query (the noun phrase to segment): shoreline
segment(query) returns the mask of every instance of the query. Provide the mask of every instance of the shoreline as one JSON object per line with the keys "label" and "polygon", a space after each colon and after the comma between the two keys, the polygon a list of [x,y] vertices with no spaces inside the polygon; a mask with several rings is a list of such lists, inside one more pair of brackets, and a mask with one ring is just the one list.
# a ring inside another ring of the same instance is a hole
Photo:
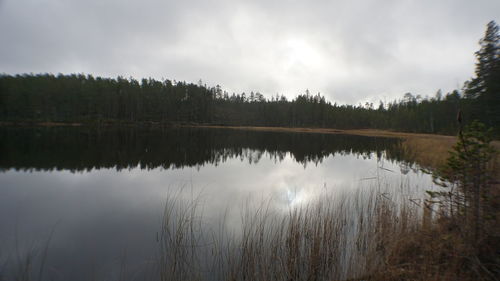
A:
{"label": "shoreline", "polygon": [[[397,138],[402,140],[402,147],[408,155],[412,155],[414,161],[418,163],[422,168],[431,169],[438,169],[444,165],[449,156],[449,152],[457,140],[456,136],[422,133],[399,132],[386,130],[374,129],[346,129],[324,128],[290,127],[243,126],[231,126],[207,124],[186,123],[136,122],[102,122],[98,123],[62,122],[0,122],[0,127],[97,127],[127,126],[162,127],[222,129],[240,130],[270,132],[297,133],[324,134],[351,135],[375,137]],[[495,149],[500,150],[500,140],[493,140],[492,145]]]}
{"label": "shoreline", "polygon": [[[260,131],[277,132],[300,133],[334,134],[341,135],[352,135],[373,137],[397,138],[402,140],[401,147],[405,154],[409,156],[424,169],[437,170],[443,166],[449,156],[449,152],[455,144],[457,140],[456,136],[417,133],[397,132],[385,130],[371,129],[341,129],[319,128],[300,128],[247,126],[223,126],[201,125],[195,126],[184,126],[182,127],[205,128],[214,128],[239,130]],[[500,141],[493,141],[493,145],[500,150]]]}
{"label": "shoreline", "polygon": [[324,128],[298,127],[291,127],[255,126],[247,126],[217,125],[209,124],[166,122],[109,122],[110,121],[88,123],[80,122],[54,122],[50,121],[42,122],[20,121],[21,122],[0,121],[0,127],[88,127],[101,126],[105,127],[112,126],[142,126],[153,127],[157,126],[166,127],[206,128],[247,130],[258,131],[288,132],[307,133],[336,134],[343,134],[380,137],[391,137],[406,138],[410,137],[455,138],[455,136],[436,134],[400,132],[387,130],[375,129],[346,129]]}
{"label": "shoreline", "polygon": [[262,131],[283,132],[309,133],[332,134],[343,134],[365,136],[381,137],[400,138],[411,138],[415,137],[426,138],[432,138],[455,139],[455,136],[442,135],[436,134],[416,133],[400,132],[376,129],[346,129],[324,128],[291,127],[277,127],[255,126],[232,126],[210,125],[181,125],[181,127],[206,128],[214,128],[242,130]]}

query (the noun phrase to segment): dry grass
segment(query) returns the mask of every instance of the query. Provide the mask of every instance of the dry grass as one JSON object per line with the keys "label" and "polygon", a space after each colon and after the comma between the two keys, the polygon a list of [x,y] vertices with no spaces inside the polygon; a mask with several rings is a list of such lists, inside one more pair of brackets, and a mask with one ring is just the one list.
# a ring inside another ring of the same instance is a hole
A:
{"label": "dry grass", "polygon": [[473,247],[464,239],[464,231],[461,227],[460,222],[456,222],[449,218],[441,217],[428,224],[421,224],[416,228],[402,236],[390,236],[389,248],[385,257],[384,266],[371,276],[370,280],[380,281],[403,280],[434,280],[438,281],[445,280],[498,280],[499,261],[497,249],[500,241],[498,236],[490,241],[479,241],[479,248]]}
{"label": "dry grass", "polygon": [[[47,239],[42,245],[35,246],[34,243],[25,249],[20,249],[20,248],[16,237],[15,253],[11,256],[11,254],[0,253],[0,281],[6,280],[25,281],[30,281],[35,280],[42,281],[46,265],[46,261],[50,244],[54,233],[55,225]],[[8,268],[13,271],[9,273]]]}
{"label": "dry grass", "polygon": [[404,138],[401,144],[403,150],[407,157],[414,161],[422,167],[428,169],[436,169],[444,165],[451,149],[456,142],[456,138],[452,137],[437,137],[415,136]]}
{"label": "dry grass", "polygon": [[[401,148],[405,150],[406,155],[422,167],[429,169],[438,169],[445,163],[450,151],[457,140],[456,136],[439,135],[435,134],[407,133],[373,129],[366,129],[344,130],[324,128],[301,128],[279,127],[238,126],[212,126],[194,125],[185,127],[220,128],[242,130],[260,131],[283,132],[308,133],[331,134],[341,134],[365,136],[398,138],[403,140]],[[500,141],[493,141],[491,145],[500,151]]]}
{"label": "dry grass", "polygon": [[[190,244],[191,249],[199,249],[198,253],[212,253],[204,256],[196,254],[186,265],[186,270],[190,270],[193,278],[183,279],[168,271],[169,280],[351,280],[390,280],[499,280],[500,260],[498,249],[500,242],[500,199],[498,192],[491,204],[496,206],[495,216],[489,220],[487,239],[479,241],[473,245],[467,241],[467,232],[462,221],[448,214],[442,207],[425,204],[421,206],[411,203],[399,193],[388,193],[389,189],[381,190],[379,185],[368,189],[359,189],[356,193],[335,194],[335,197],[323,195],[311,204],[290,209],[285,213],[276,213],[265,203],[252,212],[248,208],[244,214],[240,236],[223,235],[219,232],[207,237],[213,237],[194,247]],[[177,252],[178,250],[162,248],[163,251]],[[172,262],[164,267],[172,269]],[[499,191],[497,184],[492,190]],[[163,231],[164,235],[173,232]],[[184,235],[192,238],[197,235]]]}
{"label": "dry grass", "polygon": [[242,217],[242,223],[237,235],[232,235],[219,226],[215,231],[202,225],[201,213],[197,213],[199,201],[187,203],[177,200],[168,200],[163,224],[159,239],[161,247],[158,261],[160,280],[296,280],[341,280],[365,278],[373,275],[384,267],[385,261],[395,237],[403,237],[415,230],[415,226],[419,224],[422,213],[418,207],[391,197],[386,191],[382,197],[375,187],[351,193],[337,194],[333,197],[324,195],[308,205],[288,209],[285,213],[271,208],[270,202],[264,202],[257,209],[245,208]]}
{"label": "dry grass", "polygon": [[[434,208],[434,214],[433,219],[428,219],[429,215],[424,215],[424,223],[405,237],[395,236],[385,262],[385,266],[371,279],[376,280],[500,280],[500,186],[498,180],[499,176],[496,164],[495,157],[492,161],[478,170],[483,176],[491,171],[494,178],[482,183],[475,182],[474,191],[484,190],[480,198],[481,208],[479,215],[466,211],[473,207],[468,195],[464,194],[463,183],[459,182],[445,184],[448,188],[445,196],[450,196],[450,200],[443,198],[433,201],[439,208]],[[427,205],[425,211],[431,206]]]}

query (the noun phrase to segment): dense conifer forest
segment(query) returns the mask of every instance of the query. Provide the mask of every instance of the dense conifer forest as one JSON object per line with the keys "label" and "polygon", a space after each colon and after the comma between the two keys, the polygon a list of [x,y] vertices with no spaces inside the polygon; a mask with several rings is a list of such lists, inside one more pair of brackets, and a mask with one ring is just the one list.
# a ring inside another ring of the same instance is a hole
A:
{"label": "dense conifer forest", "polygon": [[439,89],[434,95],[423,97],[419,94],[405,93],[401,99],[387,103],[374,104],[342,105],[327,100],[320,93],[312,94],[307,91],[291,100],[282,95],[267,97],[258,92],[242,93],[238,94],[225,92],[220,86],[209,87],[200,82],[195,84],[168,80],[160,81],[153,79],[136,80],[132,78],[105,78],[82,74],[63,75],[43,74],[0,75],[0,120],[6,122],[77,122],[97,124],[104,122],[149,122],[251,126],[322,127],[348,129],[373,128],[412,132],[454,134],[458,128],[456,120],[459,112],[465,122],[476,119],[496,129],[495,135],[500,135],[500,37],[498,25],[492,21],[487,26],[485,36],[480,41],[480,49],[475,53],[477,60],[475,77],[464,83],[464,88],[443,94]]}

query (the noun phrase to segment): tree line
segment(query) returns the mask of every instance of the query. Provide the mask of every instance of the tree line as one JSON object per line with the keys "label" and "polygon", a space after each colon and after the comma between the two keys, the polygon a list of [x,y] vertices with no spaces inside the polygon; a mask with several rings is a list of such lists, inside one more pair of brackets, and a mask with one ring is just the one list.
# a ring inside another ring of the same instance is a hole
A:
{"label": "tree line", "polygon": [[474,78],[464,83],[463,89],[444,94],[439,91],[431,97],[425,97],[407,92],[401,99],[384,104],[342,105],[328,101],[320,93],[312,94],[308,91],[290,100],[282,95],[267,97],[258,92],[236,94],[225,91],[219,86],[209,87],[200,83],[190,83],[167,80],[159,81],[151,78],[139,80],[124,77],[110,78],[95,77],[91,75],[78,74],[62,75],[44,74],[0,75],[0,120],[10,122],[26,121],[31,122],[81,122],[85,123],[116,122],[145,122],[184,123],[247,126],[325,127],[344,129],[374,128],[413,132],[453,134],[457,131],[456,113],[460,112],[465,121],[476,119],[495,129],[495,134],[500,136],[500,110],[500,38],[498,25],[492,21],[487,26],[485,36],[480,41],[480,50],[476,52],[477,62]]}

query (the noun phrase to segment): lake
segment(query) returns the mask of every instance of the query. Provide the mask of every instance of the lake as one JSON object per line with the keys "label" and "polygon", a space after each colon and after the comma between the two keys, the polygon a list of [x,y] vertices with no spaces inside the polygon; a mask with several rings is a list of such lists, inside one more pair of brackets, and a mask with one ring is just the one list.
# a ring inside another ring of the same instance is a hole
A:
{"label": "lake", "polygon": [[202,227],[215,228],[223,220],[225,230],[237,237],[240,233],[245,210],[256,208],[262,202],[275,213],[286,212],[293,208],[313,203],[324,194],[348,196],[362,190],[374,190],[382,194],[391,194],[395,200],[420,199],[425,190],[434,188],[431,176],[420,171],[417,166],[406,159],[397,139],[331,134],[269,132],[223,129],[167,128],[100,128],[57,127],[53,128],[0,128],[0,278],[18,274],[26,257],[34,258],[29,270],[35,277],[42,273],[44,280],[121,280],[148,280],[155,277],[154,269],[158,262],[158,237],[164,217],[165,206],[168,198],[187,204],[195,202],[202,215],[200,219]]}

